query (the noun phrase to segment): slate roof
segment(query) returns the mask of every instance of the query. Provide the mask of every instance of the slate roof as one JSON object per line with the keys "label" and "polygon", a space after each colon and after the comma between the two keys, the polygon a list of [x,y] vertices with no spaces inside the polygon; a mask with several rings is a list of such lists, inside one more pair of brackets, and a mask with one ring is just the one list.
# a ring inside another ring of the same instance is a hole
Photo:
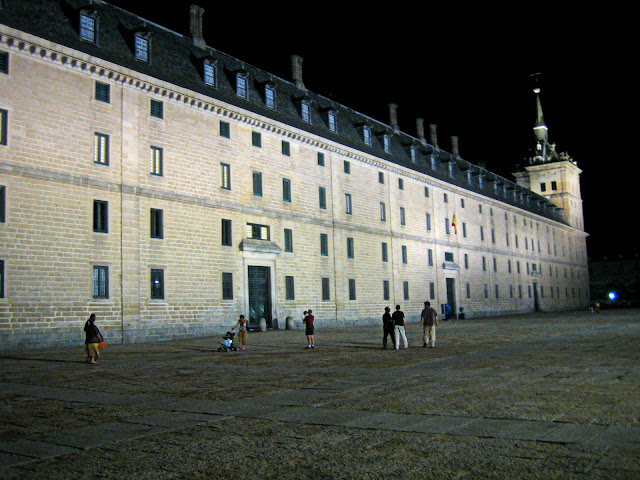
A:
{"label": "slate roof", "polygon": [[[16,29],[170,83],[264,116],[429,176],[565,224],[560,210],[549,200],[487,170],[402,132],[397,132],[390,126],[308,90],[302,91],[294,84],[209,47],[204,49],[194,46],[192,38],[169,30],[100,0],[13,0],[2,3],[0,10],[0,23]],[[95,11],[98,19],[97,43],[81,40],[79,33],[80,13],[83,8]],[[144,31],[150,34],[151,52],[149,63],[136,60],[134,53],[135,33]],[[217,88],[206,86],[203,80],[203,65],[205,58],[215,62],[218,68]],[[235,90],[236,73],[243,70],[248,74],[249,100],[238,97]],[[277,96],[277,106],[275,110],[265,106],[264,85],[273,81]],[[311,123],[302,120],[298,104],[303,96],[311,103]],[[338,121],[337,133],[330,131],[326,117],[327,108],[334,108]],[[363,140],[361,126],[367,122],[373,133],[373,145],[368,147]],[[391,134],[391,153],[385,153],[381,139],[384,134]],[[411,161],[410,146],[416,147],[419,153],[417,162]],[[470,169],[475,181],[469,184],[466,173]],[[436,169],[432,168],[431,156],[436,158]],[[481,185],[477,180],[477,176],[485,177]],[[453,162],[453,176],[448,167]]]}

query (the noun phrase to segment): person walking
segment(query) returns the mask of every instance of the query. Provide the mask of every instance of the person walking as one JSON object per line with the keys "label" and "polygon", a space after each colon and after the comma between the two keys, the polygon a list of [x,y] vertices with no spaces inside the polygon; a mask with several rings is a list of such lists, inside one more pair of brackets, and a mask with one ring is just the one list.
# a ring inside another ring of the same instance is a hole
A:
{"label": "person walking", "polygon": [[430,306],[430,302],[426,301],[424,304],[424,308],[421,313],[420,325],[423,326],[423,348],[428,346],[434,349],[436,340],[436,326],[438,326],[437,311]]}
{"label": "person walking", "polygon": [[85,337],[85,343],[86,363],[96,364],[100,354],[99,344],[103,341],[103,337],[97,326],[95,325],[96,315],[92,313],[84,325]]}
{"label": "person walking", "polygon": [[395,345],[394,327],[394,323],[391,316],[389,307],[385,307],[385,312],[382,317],[383,325],[383,349],[387,349],[387,336],[390,336],[392,345]]}
{"label": "person walking", "polygon": [[236,328],[238,328],[238,342],[240,346],[240,350],[243,350],[246,345],[248,341],[248,328],[247,321],[244,316],[245,315],[240,315],[237,324],[232,328],[232,332]]}
{"label": "person walking", "polygon": [[395,330],[395,348],[397,351],[400,347],[400,340],[402,339],[405,349],[409,347],[406,335],[406,320],[404,314],[400,309],[400,305],[396,305],[396,309],[392,316],[393,321]]}
{"label": "person walking", "polygon": [[305,333],[307,337],[307,349],[315,349],[314,328],[314,322],[315,318],[312,313],[311,308],[305,312],[305,316],[303,322],[305,325]]}

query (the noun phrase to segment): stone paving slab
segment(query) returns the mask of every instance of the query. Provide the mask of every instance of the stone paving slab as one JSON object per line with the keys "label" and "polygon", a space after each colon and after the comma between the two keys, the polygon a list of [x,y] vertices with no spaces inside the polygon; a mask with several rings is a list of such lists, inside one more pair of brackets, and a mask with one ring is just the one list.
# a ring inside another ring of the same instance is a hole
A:
{"label": "stone paving slab", "polygon": [[[318,349],[305,352],[302,331],[250,332],[248,349],[224,355],[210,350],[212,339],[192,339],[139,346],[110,344],[98,366],[82,364],[78,348],[0,356],[0,478],[11,480],[67,480],[77,478],[162,478],[356,479],[401,478],[474,480],[485,479],[638,480],[640,474],[640,311],[542,314],[440,323],[437,349],[412,348],[398,352],[380,350],[380,328],[318,329]],[[410,339],[419,339],[420,332],[416,325],[409,325]]]}

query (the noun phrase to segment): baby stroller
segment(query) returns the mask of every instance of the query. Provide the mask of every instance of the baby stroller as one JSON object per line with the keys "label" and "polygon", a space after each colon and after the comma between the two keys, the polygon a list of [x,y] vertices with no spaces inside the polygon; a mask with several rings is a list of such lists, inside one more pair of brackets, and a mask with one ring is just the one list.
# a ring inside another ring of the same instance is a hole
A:
{"label": "baby stroller", "polygon": [[239,351],[241,349],[235,345],[234,341],[235,335],[236,337],[236,332],[231,331],[227,331],[227,332],[222,338],[221,345],[218,349],[219,352]]}

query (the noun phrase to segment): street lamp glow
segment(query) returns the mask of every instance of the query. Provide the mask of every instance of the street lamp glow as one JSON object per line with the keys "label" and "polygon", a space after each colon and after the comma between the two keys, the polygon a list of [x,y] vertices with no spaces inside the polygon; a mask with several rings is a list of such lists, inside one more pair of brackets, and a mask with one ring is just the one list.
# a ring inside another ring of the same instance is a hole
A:
{"label": "street lamp glow", "polygon": [[615,301],[617,298],[617,293],[614,291],[610,291],[612,292],[609,292],[608,296],[611,301]]}

